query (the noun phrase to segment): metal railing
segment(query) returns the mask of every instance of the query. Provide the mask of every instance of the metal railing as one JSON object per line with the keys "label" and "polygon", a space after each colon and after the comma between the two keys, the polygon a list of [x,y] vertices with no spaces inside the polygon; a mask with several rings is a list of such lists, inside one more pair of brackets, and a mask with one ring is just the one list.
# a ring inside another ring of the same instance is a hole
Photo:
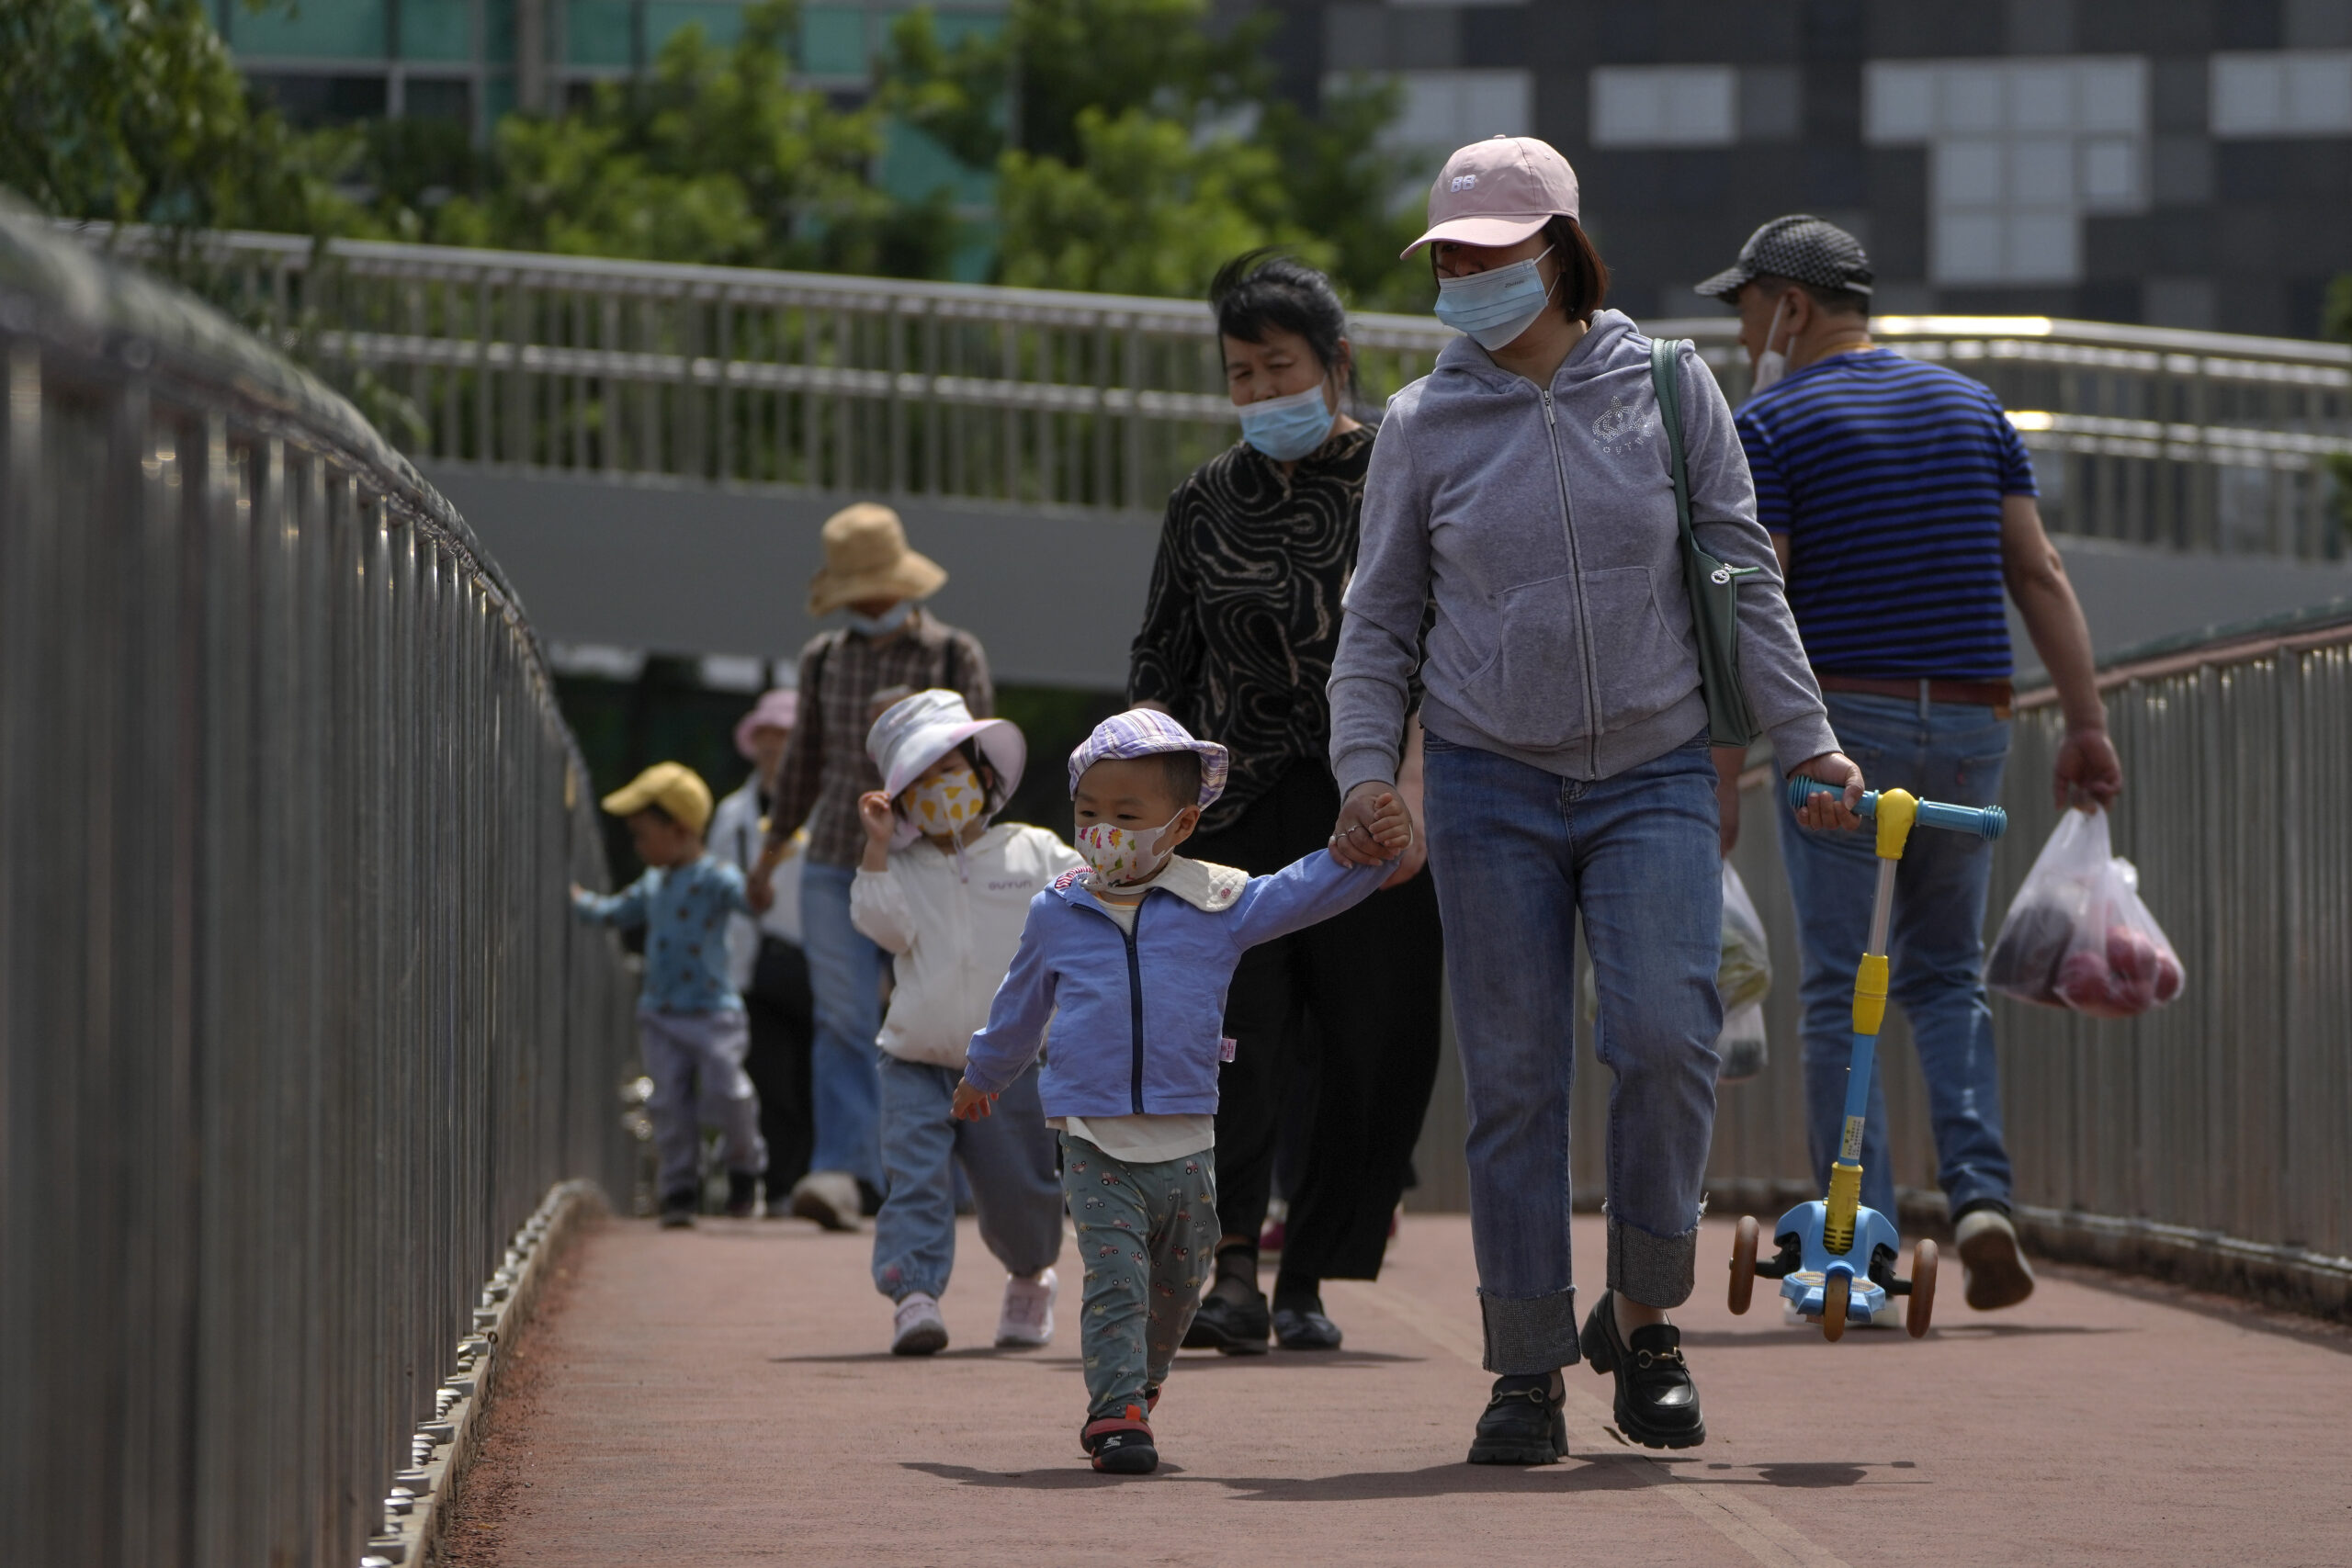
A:
{"label": "metal railing", "polygon": [[[2022,1222],[2035,1246],[2352,1314],[2352,604],[2289,625],[2121,661],[2102,675],[2109,722],[2128,780],[2112,824],[2116,852],[2135,862],[2142,895],[2184,960],[2188,979],[2180,1000],[2124,1023],[1994,998],[2007,1133]],[[1766,1006],[1771,1060],[1759,1078],[1722,1087],[1710,1170],[1715,1212],[1770,1212],[1810,1193],[1800,1043],[1795,926],[1773,818],[1783,807],[1779,782],[1759,767],[1745,778],[1743,829],[1735,859],[1771,936],[1774,984]],[[2003,791],[2011,826],[1997,848],[1989,918],[1996,926],[2057,820],[2048,781],[2063,727],[2052,694],[2021,699]],[[1897,1185],[1932,1213],[1939,1199],[1923,1085],[1898,1007],[1881,1048]],[[1466,1206],[1459,1067],[1447,1065],[1420,1147],[1419,1208]],[[1605,1164],[1606,1076],[1580,1039],[1574,1154],[1578,1197],[1598,1202]]]}
{"label": "metal railing", "polygon": [[[212,237],[211,263],[283,330],[313,332],[322,349],[371,368],[408,394],[422,418],[421,462],[622,479],[1158,513],[1174,483],[1236,435],[1206,308],[1198,302],[410,245],[236,233]],[[1873,334],[1896,351],[1950,364],[1995,388],[2038,457],[2045,515],[2062,532],[2181,548],[2340,559],[2348,547],[2328,459],[2352,453],[2352,346],[2047,319],[1880,316]],[[1372,407],[1428,367],[1452,333],[1429,318],[1362,313],[1351,323],[1366,402]],[[1692,337],[1735,401],[1747,395],[1748,373],[1727,318],[1648,321],[1655,333]]]}
{"label": "metal railing", "polygon": [[9,1562],[40,1566],[356,1562],[508,1237],[560,1178],[590,1177],[626,1193],[632,1174],[615,1096],[628,1060],[631,982],[609,937],[571,920],[565,886],[605,880],[594,800],[521,605],[458,516],[342,400],[187,297],[103,264],[15,208],[0,225],[0,1513]]}

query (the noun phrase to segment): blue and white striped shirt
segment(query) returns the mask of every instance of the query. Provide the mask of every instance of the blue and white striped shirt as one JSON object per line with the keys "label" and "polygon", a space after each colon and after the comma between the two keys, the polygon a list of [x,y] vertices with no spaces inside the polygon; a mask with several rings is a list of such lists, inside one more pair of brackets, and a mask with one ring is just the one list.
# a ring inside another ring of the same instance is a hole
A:
{"label": "blue and white striped shirt", "polygon": [[1754,477],[1759,522],[1791,542],[1788,602],[1815,670],[1862,677],[1986,680],[2009,677],[2013,668],[2004,602],[2000,528],[2004,496],[2036,493],[2030,457],[1990,389],[1954,371],[1877,348],[1831,355],[1792,374],[1746,404],[1736,420]]}

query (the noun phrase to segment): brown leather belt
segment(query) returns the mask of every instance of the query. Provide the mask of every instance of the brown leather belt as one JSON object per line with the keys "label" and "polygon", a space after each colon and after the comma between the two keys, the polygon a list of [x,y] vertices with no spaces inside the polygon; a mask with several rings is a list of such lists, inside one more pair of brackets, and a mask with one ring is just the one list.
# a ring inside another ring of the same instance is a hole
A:
{"label": "brown leather belt", "polygon": [[2009,680],[1970,681],[1879,679],[1815,672],[1817,683],[1823,691],[1882,695],[1906,701],[1988,706],[1993,708],[1996,719],[2010,718],[2015,694]]}

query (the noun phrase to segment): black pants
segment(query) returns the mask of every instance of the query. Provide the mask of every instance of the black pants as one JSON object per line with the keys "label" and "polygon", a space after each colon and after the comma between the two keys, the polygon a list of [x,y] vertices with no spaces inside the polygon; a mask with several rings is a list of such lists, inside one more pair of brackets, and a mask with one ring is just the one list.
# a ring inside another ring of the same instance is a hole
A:
{"label": "black pants", "polygon": [[[1390,1216],[1402,1193],[1430,1093],[1439,1051],[1442,936],[1431,877],[1426,872],[1400,887],[1382,891],[1345,914],[1248,953],[1227,997],[1226,1032],[1236,1041],[1235,1059],[1222,1067],[1216,1126],[1217,1212],[1222,1234],[1256,1238],[1264,1223],[1283,1106],[1295,1094],[1312,1094],[1301,1165],[1285,1226],[1283,1270],[1307,1278],[1377,1278]],[[1193,838],[1182,853],[1261,875],[1327,849],[1340,801],[1331,776],[1320,762],[1299,761],[1228,829]]]}
{"label": "black pants", "polygon": [[807,1173],[813,1140],[811,1106],[810,1055],[814,1033],[813,999],[805,955],[799,947],[777,938],[763,935],[751,985],[744,995],[750,1040],[744,1066],[760,1100],[760,1129],[768,1149],[767,1190],[779,1196]]}

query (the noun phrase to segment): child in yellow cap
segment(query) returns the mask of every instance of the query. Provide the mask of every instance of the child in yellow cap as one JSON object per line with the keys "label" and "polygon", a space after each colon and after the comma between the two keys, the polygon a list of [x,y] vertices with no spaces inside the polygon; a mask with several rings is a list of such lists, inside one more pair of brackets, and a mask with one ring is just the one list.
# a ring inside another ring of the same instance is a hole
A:
{"label": "child in yellow cap", "polygon": [[754,1213],[768,1156],[759,1129],[757,1095],[743,1067],[749,1039],[745,1010],[730,977],[727,942],[729,915],[752,913],[742,874],[707,852],[703,835],[714,810],[710,790],[694,770],[668,761],[655,764],[602,802],[605,811],[626,818],[636,853],[649,869],[618,895],[598,896],[574,885],[571,895],[581,918],[615,927],[646,927],[645,970],[638,1010],[642,1060],[655,1089],[649,1109],[655,1127],[662,1225],[691,1226],[698,1195],[700,1123],[708,1120],[722,1128],[729,1186],[728,1214],[746,1218]]}

